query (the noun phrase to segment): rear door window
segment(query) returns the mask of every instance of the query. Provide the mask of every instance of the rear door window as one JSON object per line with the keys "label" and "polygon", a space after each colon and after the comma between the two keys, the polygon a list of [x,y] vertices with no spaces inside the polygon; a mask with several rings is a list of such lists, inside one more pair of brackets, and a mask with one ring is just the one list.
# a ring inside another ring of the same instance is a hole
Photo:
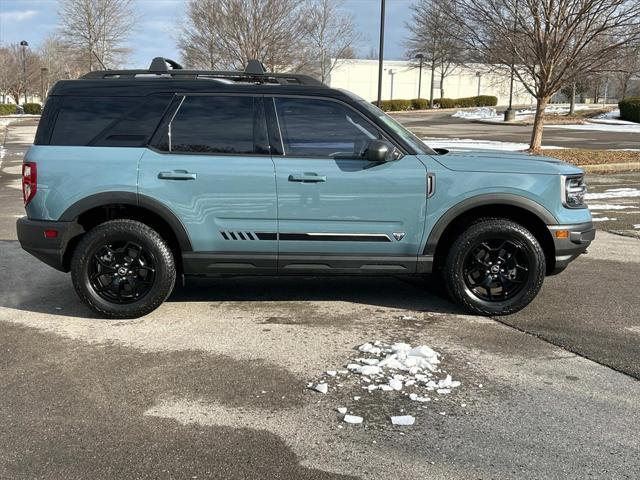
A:
{"label": "rear door window", "polygon": [[237,154],[243,154],[264,153],[256,150],[257,140],[261,137],[266,137],[266,129],[262,118],[262,126],[257,128],[265,132],[256,131],[256,117],[254,113],[254,107],[261,99],[257,97],[247,96],[222,96],[195,95],[184,97],[179,107],[166,127],[158,146],[160,150],[176,153]]}

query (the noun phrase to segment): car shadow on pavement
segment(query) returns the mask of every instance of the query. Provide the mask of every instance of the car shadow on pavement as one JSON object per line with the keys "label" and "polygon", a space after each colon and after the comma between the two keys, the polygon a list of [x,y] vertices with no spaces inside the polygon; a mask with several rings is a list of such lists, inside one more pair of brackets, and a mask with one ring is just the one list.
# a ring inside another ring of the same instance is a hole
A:
{"label": "car shadow on pavement", "polygon": [[[188,302],[291,302],[324,301],[348,302],[372,306],[426,312],[460,314],[461,310],[444,298],[438,285],[432,280],[415,277],[400,278],[382,277],[235,277],[231,278],[189,278],[183,287],[179,279],[174,291],[167,301],[173,303]],[[21,249],[18,241],[0,241],[0,307],[47,314],[88,318],[100,318],[80,301],[75,292],[69,275],[50,268],[33,258]]]}
{"label": "car shadow on pavement", "polygon": [[221,278],[188,278],[185,286],[178,285],[167,301],[174,302],[206,301],[213,302],[250,302],[273,301],[277,302],[328,301],[348,302],[373,306],[429,312],[448,313],[463,313],[460,309],[446,299],[434,279],[415,277],[355,277],[351,276],[331,277],[288,277],[243,277]]}

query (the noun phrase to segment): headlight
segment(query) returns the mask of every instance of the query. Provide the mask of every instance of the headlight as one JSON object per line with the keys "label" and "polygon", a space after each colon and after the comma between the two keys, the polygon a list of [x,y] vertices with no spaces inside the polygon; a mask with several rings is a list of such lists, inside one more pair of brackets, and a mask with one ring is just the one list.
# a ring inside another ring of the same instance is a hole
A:
{"label": "headlight", "polygon": [[585,208],[585,195],[587,190],[587,186],[584,180],[584,175],[574,175],[572,176],[562,176],[562,186],[563,192],[562,197],[564,206],[568,208]]}

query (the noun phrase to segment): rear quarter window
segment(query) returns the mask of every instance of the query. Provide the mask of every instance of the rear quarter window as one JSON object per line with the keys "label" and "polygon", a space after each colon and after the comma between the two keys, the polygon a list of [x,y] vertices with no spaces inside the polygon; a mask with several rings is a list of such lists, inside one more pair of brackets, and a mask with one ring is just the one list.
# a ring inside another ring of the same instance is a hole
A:
{"label": "rear quarter window", "polygon": [[59,145],[76,146],[87,145],[107,127],[123,116],[127,112],[136,107],[140,99],[128,97],[75,97],[69,96],[61,99],[50,140],[50,145]]}
{"label": "rear quarter window", "polygon": [[68,96],[56,98],[49,106],[47,122],[51,131],[48,142],[44,133],[39,132],[38,139],[40,143],[47,143],[51,145],[78,146],[101,146],[126,147],[145,146],[153,133],[172,97],[172,95],[153,95],[149,97],[84,97]]}

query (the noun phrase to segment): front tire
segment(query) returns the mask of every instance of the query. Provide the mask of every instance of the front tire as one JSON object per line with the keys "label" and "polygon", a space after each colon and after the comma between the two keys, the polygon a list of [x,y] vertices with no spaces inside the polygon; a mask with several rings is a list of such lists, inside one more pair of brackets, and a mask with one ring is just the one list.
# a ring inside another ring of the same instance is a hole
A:
{"label": "front tire", "polygon": [[544,252],[534,235],[520,224],[506,219],[492,218],[483,218],[472,225],[457,238],[448,254],[443,273],[446,288],[450,297],[469,312],[484,315],[505,315],[517,312],[527,306],[537,295],[543,284],[546,267]]}
{"label": "front tire", "polygon": [[132,220],[120,219],[105,222],[92,229],[80,241],[72,256],[71,265],[72,282],[81,300],[97,313],[108,318],[138,318],[151,312],[163,303],[172,291],[175,283],[176,271],[173,255],[168,245],[158,233],[143,223]]}

